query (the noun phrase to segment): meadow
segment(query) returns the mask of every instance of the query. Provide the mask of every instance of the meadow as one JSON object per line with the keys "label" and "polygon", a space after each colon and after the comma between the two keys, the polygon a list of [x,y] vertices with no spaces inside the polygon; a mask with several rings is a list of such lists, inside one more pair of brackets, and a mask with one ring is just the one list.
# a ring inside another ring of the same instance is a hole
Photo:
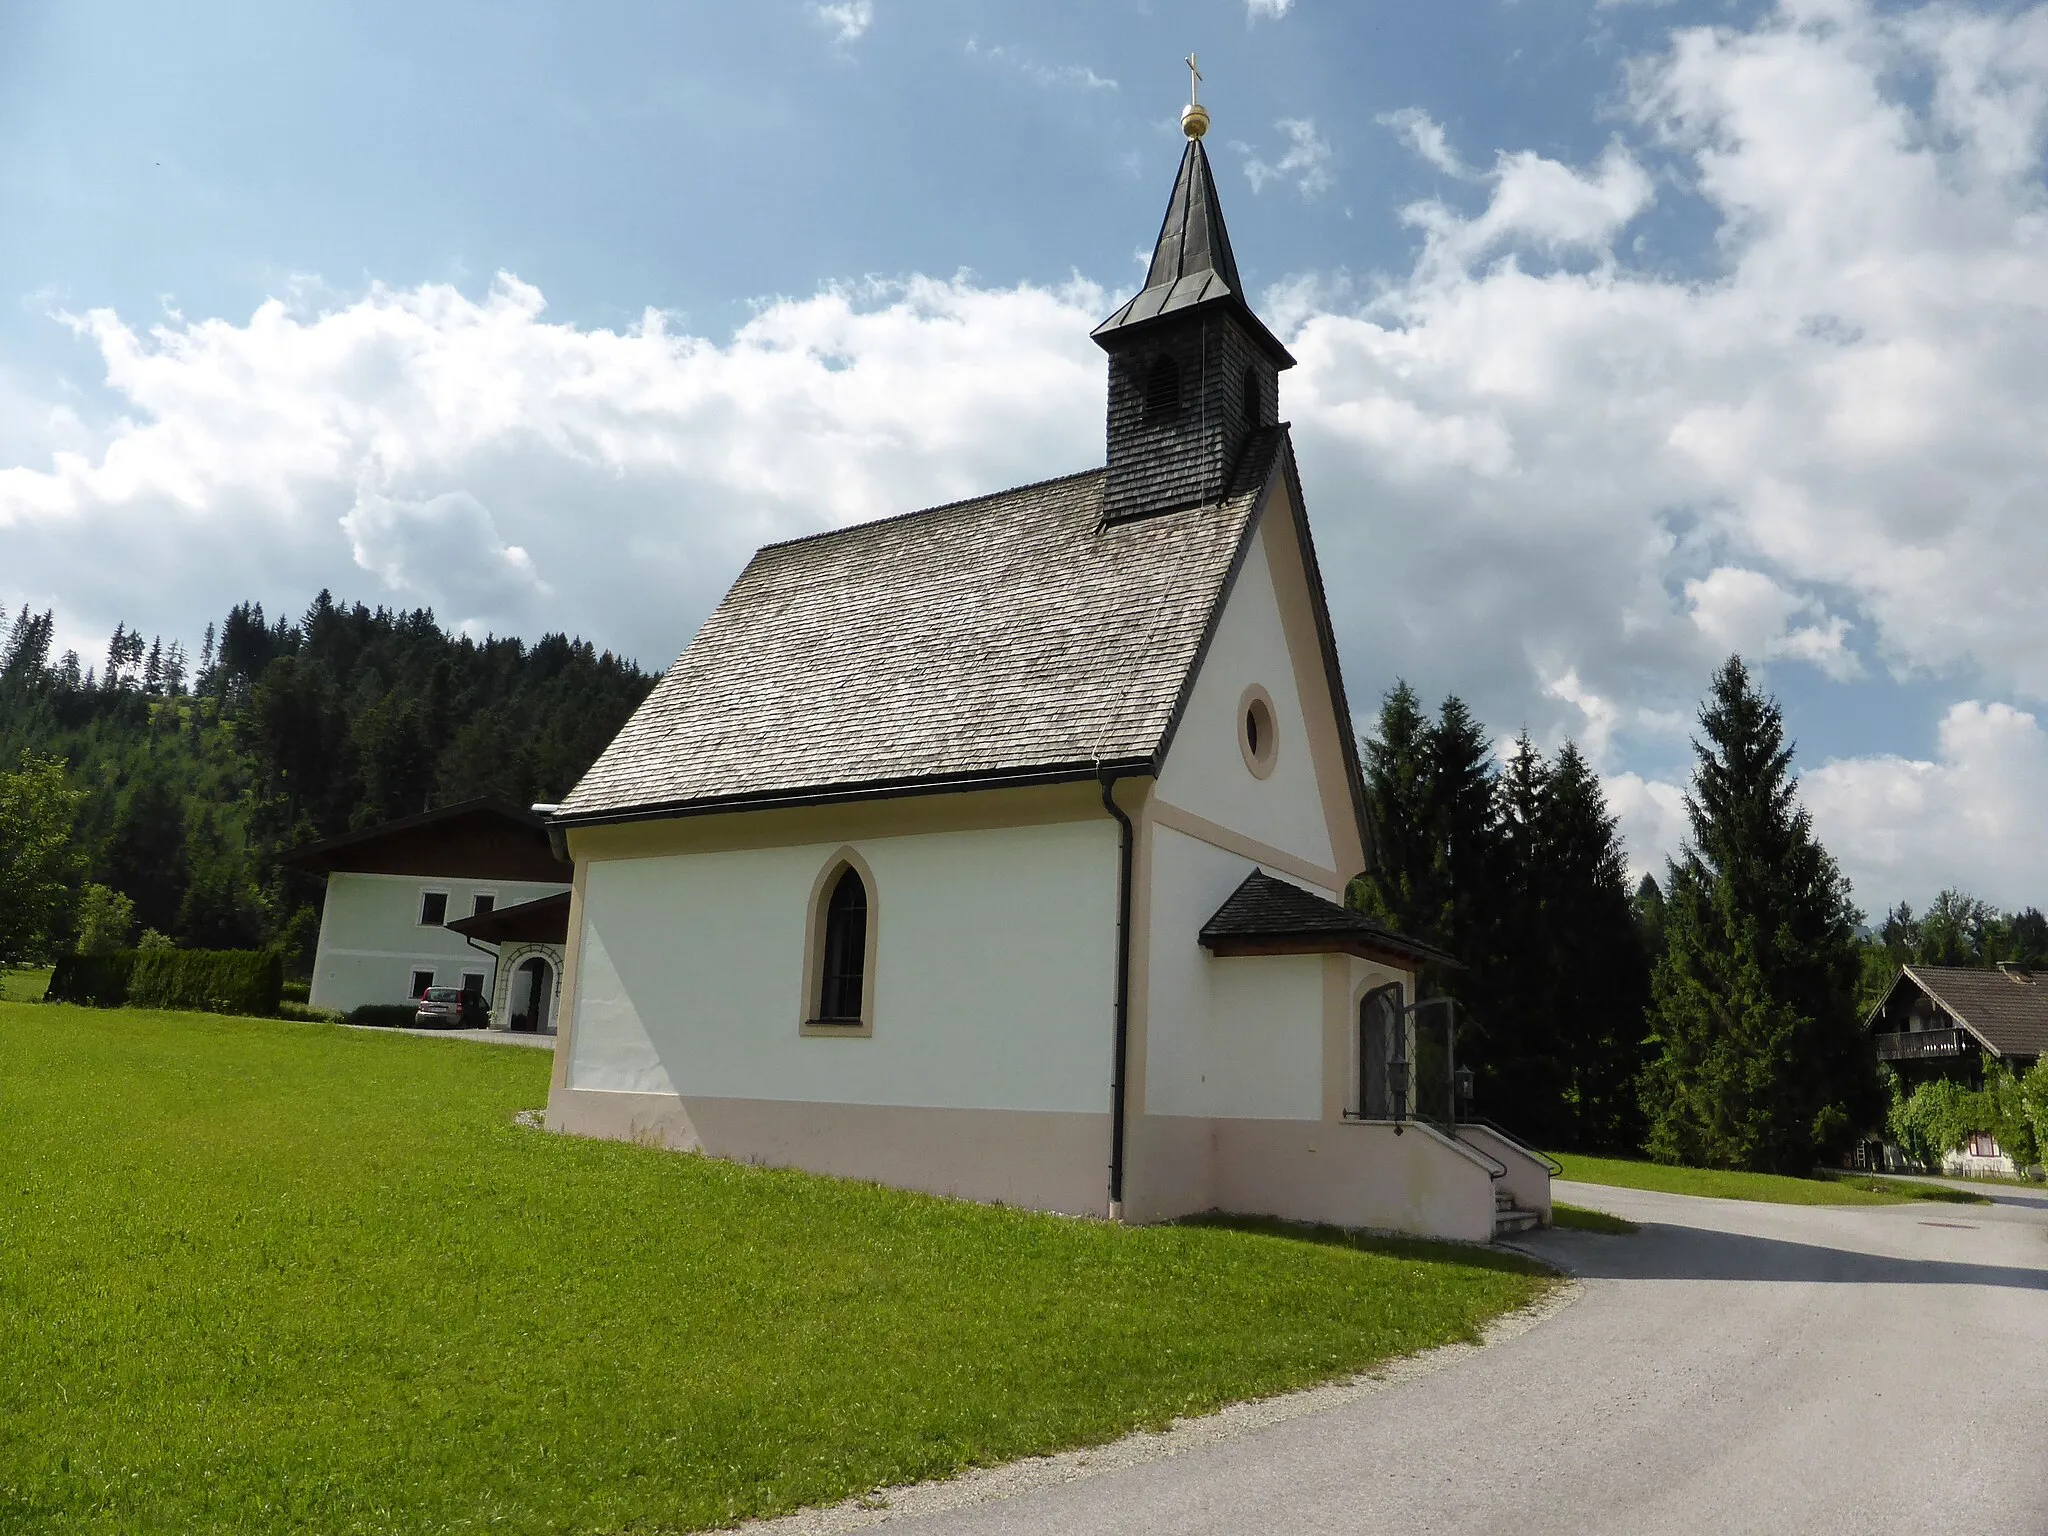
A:
{"label": "meadow", "polygon": [[977,1205],[527,1129],[514,1116],[545,1101],[546,1053],[294,1022],[0,1002],[0,1532],[650,1532],[700,1529],[1084,1443],[1371,1368],[1393,1356],[1479,1335],[1491,1318],[1542,1296],[1553,1278],[1510,1254],[1241,1223],[1129,1228]]}

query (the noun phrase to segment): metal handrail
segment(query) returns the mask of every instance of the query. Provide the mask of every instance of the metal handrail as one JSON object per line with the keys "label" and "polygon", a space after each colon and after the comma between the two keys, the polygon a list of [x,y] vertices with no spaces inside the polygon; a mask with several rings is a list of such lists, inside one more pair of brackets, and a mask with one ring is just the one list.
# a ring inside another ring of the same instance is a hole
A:
{"label": "metal handrail", "polygon": [[1514,1134],[1495,1122],[1479,1117],[1466,1115],[1459,1124],[1476,1126],[1491,1132],[1522,1153],[1544,1164],[1553,1178],[1562,1177],[1564,1173],[1563,1165],[1547,1153],[1530,1146]]}

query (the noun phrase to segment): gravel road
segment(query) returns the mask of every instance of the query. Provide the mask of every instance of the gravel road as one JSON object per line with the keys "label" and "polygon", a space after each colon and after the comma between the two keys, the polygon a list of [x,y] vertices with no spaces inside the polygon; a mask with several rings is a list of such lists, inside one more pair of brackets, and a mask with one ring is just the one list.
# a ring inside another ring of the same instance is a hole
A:
{"label": "gravel road", "polygon": [[936,1514],[881,1519],[900,1533],[1173,1533],[1468,1532],[1711,1536],[1711,1532],[2048,1534],[2048,1193],[1997,1188],[1994,1206],[1789,1207],[1680,1197],[1559,1182],[1556,1196],[1645,1223],[1629,1238],[1556,1231],[1534,1234],[1522,1245],[1581,1277],[1578,1300],[1518,1335],[1332,1407],[1156,1458]]}

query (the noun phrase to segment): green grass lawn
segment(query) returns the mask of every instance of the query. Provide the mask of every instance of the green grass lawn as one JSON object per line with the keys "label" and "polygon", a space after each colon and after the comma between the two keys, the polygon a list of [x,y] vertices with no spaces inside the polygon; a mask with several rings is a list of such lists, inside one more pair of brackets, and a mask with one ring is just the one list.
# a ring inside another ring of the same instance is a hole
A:
{"label": "green grass lawn", "polygon": [[8,969],[0,967],[0,1002],[41,1002],[52,974],[51,968]]}
{"label": "green grass lawn", "polygon": [[1554,1282],[1531,1264],[1495,1252],[1193,1224],[1128,1230],[519,1129],[513,1114],[545,1099],[547,1054],[278,1021],[0,1004],[0,1532],[649,1532],[699,1528],[1120,1434],[1240,1398],[1300,1387],[1478,1331]]}
{"label": "green grass lawn", "polygon": [[1988,1203],[1985,1197],[1932,1184],[1874,1178],[1842,1173],[1807,1178],[1677,1167],[1644,1161],[1560,1153],[1552,1154],[1563,1167],[1562,1178],[1574,1181],[1679,1194],[1774,1203],[1821,1205],[1871,1205],[1926,1200],[1954,1203]]}

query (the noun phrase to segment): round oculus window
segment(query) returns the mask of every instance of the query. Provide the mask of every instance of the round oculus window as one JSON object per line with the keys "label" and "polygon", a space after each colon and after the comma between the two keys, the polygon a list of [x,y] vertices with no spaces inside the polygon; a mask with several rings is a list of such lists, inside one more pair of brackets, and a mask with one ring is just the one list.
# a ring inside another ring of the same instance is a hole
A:
{"label": "round oculus window", "polygon": [[1276,758],[1278,742],[1275,715],[1270,697],[1262,687],[1254,685],[1245,691],[1238,710],[1240,747],[1247,767],[1256,777],[1265,778],[1271,773]]}

